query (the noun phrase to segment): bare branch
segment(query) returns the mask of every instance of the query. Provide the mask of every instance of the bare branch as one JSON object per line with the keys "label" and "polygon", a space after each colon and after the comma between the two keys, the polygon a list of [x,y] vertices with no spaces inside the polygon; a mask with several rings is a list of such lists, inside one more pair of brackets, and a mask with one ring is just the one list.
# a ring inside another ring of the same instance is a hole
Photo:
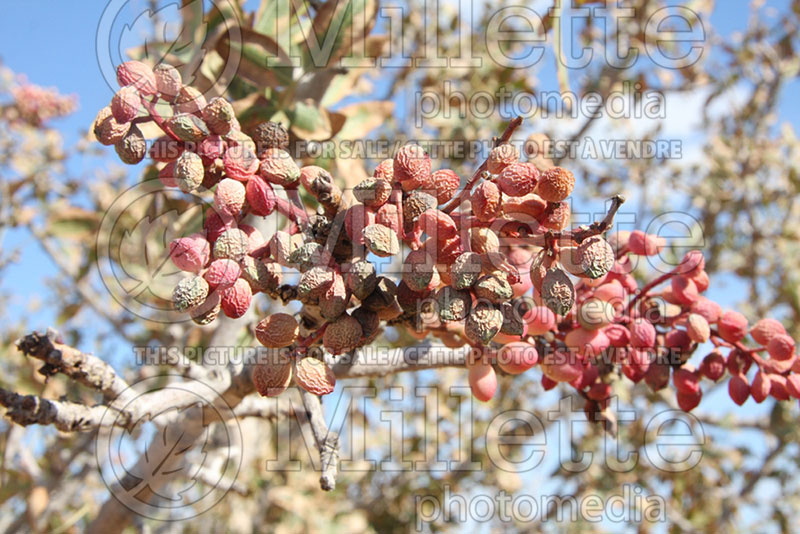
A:
{"label": "bare branch", "polygon": [[335,489],[339,455],[339,438],[337,433],[329,430],[324,418],[319,397],[304,390],[301,393],[304,405],[308,414],[309,422],[319,450],[322,474],[320,478],[320,485],[323,490],[328,491]]}
{"label": "bare branch", "polygon": [[[45,425],[52,425],[62,431],[90,431],[102,426],[101,422],[106,411],[112,408],[102,405],[90,407],[80,404],[67,401],[57,401],[44,399],[34,395],[22,395],[0,388],[0,404],[7,408],[7,416],[14,422],[23,426],[34,424]],[[107,421],[122,427],[130,422],[130,414],[123,413],[121,417],[115,418],[106,418]]]}
{"label": "bare branch", "polygon": [[129,386],[116,372],[112,367],[97,357],[80,351],[56,341],[58,334],[50,328],[46,336],[35,332],[24,337],[16,342],[16,346],[24,354],[42,361],[46,364],[38,371],[45,376],[51,376],[57,373],[62,373],[84,385],[100,391],[105,395],[116,397],[121,395]]}

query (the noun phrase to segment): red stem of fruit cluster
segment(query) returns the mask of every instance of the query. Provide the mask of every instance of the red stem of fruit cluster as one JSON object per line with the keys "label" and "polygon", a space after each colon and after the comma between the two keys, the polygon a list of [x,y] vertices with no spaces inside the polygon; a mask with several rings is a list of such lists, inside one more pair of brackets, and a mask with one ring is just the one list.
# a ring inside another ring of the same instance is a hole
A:
{"label": "red stem of fruit cluster", "polygon": [[299,226],[302,222],[303,226],[308,223],[309,217],[305,210],[301,209],[290,202],[280,197],[275,197],[276,205],[276,210],[292,221],[297,222]]}
{"label": "red stem of fruit cluster", "polygon": [[174,140],[179,142],[181,141],[170,129],[166,124],[165,120],[158,112],[156,108],[158,97],[154,96],[152,100],[147,100],[143,95],[140,100],[154,122],[168,135]]}
{"label": "red stem of fruit cluster", "polygon": [[[485,160],[475,172],[471,178],[457,196],[444,206],[441,211],[449,214],[464,201],[471,191],[474,186],[481,177],[482,173],[487,170],[488,160]],[[510,121],[502,135],[498,138],[494,138],[493,146],[497,146],[509,140],[517,128],[521,125],[523,121],[522,117],[518,116]]]}

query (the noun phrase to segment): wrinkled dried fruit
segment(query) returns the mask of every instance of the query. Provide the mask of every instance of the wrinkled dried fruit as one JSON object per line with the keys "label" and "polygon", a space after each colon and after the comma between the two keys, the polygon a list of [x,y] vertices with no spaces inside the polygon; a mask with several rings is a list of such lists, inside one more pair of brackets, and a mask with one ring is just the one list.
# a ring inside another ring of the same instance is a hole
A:
{"label": "wrinkled dried fruit", "polygon": [[457,289],[466,289],[473,286],[480,277],[482,268],[482,262],[479,254],[472,252],[464,252],[457,257],[450,269],[450,275],[453,287]]}
{"label": "wrinkled dried fruit", "polygon": [[174,134],[181,140],[188,143],[198,143],[209,135],[209,131],[203,120],[191,114],[185,113],[173,116],[165,122],[170,131]]}
{"label": "wrinkled dried fruit", "polygon": [[275,313],[259,321],[255,329],[255,335],[257,340],[266,347],[271,348],[279,348],[286,347],[295,342],[299,333],[299,325],[296,319],[291,315],[284,313]]}
{"label": "wrinkled dried fruit", "polygon": [[181,154],[175,163],[174,176],[178,183],[179,188],[184,192],[190,192],[199,188],[203,181],[205,171],[203,166],[202,159],[196,154],[188,151]]}
{"label": "wrinkled dried fruit", "polygon": [[413,191],[403,202],[403,217],[405,222],[416,222],[421,214],[427,210],[437,208],[437,202],[436,198],[429,194],[421,191]]}
{"label": "wrinkled dried fruit", "polygon": [[221,307],[226,316],[233,318],[238,318],[243,316],[249,308],[252,298],[252,291],[248,282],[244,279],[240,278],[230,287],[222,291],[221,298]]}
{"label": "wrinkled dried fruit", "polygon": [[520,155],[516,146],[510,143],[503,143],[496,147],[492,148],[487,159],[487,168],[490,173],[495,174],[499,174],[509,165],[519,162]]}
{"label": "wrinkled dried fruit", "polygon": [[245,202],[245,186],[240,182],[229,178],[225,178],[218,183],[214,195],[214,206],[217,210],[226,215],[235,216],[239,214]]}
{"label": "wrinkled dried fruit", "polygon": [[253,133],[252,138],[255,143],[258,156],[261,159],[267,150],[272,149],[287,150],[289,143],[289,136],[287,131],[282,124],[272,121],[268,121],[258,125]]}
{"label": "wrinkled dried fruit", "polygon": [[367,178],[355,186],[353,190],[353,194],[356,199],[363,204],[369,207],[380,207],[388,200],[392,190],[391,183],[383,179],[371,178]]}
{"label": "wrinkled dried fruit", "polygon": [[467,317],[465,323],[465,335],[471,340],[476,343],[483,344],[487,344],[499,333],[503,323],[503,315],[499,310],[490,304],[484,303],[479,303]]}
{"label": "wrinkled dried fruit", "polygon": [[393,161],[393,176],[394,180],[401,183],[408,182],[407,189],[405,185],[403,189],[409,191],[421,187],[430,190],[435,188],[430,187],[432,183],[431,178],[432,171],[430,157],[423,148],[415,144],[407,144],[400,148]]}
{"label": "wrinkled dried fruit", "polygon": [[271,183],[285,187],[291,187],[296,185],[300,177],[300,169],[291,157],[289,153],[283,150],[275,148],[271,148],[264,151],[260,161],[259,174],[262,178]]}
{"label": "wrinkled dried fruit", "polygon": [[128,61],[119,65],[116,72],[118,84],[122,87],[131,85],[138,89],[143,95],[155,95],[157,92],[156,79],[153,70],[145,64],[139,61]]}
{"label": "wrinkled dried fruit", "polygon": [[254,367],[252,378],[256,391],[263,396],[268,397],[278,396],[286,390],[291,382],[293,371],[292,361],[288,357],[281,355],[276,351],[270,351],[270,354],[266,362],[260,363]]}
{"label": "wrinkled dried fruit", "polygon": [[436,293],[436,300],[439,317],[442,321],[457,321],[464,320],[469,313],[472,303],[472,298],[468,290],[458,290],[448,286],[445,286]]}
{"label": "wrinkled dried fruit", "polygon": [[544,200],[550,202],[560,202],[566,198],[571,194],[575,184],[575,179],[573,173],[566,169],[559,167],[554,167],[541,174],[538,184],[536,188],[536,193]]}
{"label": "wrinkled dried fruit", "polygon": [[132,124],[128,123],[120,123],[114,117],[110,106],[106,106],[99,111],[93,124],[93,132],[97,140],[102,144],[106,146],[114,145],[122,141]]}
{"label": "wrinkled dried fruit", "polygon": [[394,230],[380,224],[372,224],[365,227],[363,231],[364,240],[367,247],[372,253],[379,257],[389,257],[398,254],[400,250],[399,240]]}
{"label": "wrinkled dried fruit", "polygon": [[188,114],[199,113],[206,105],[206,100],[204,96],[200,91],[193,87],[188,85],[182,85],[175,100],[176,107],[175,108],[178,113]]}
{"label": "wrinkled dried fruit", "polygon": [[209,101],[202,111],[202,117],[209,129],[212,133],[222,135],[226,134],[231,130],[235,115],[232,105],[224,98],[219,97],[215,97]]}
{"label": "wrinkled dried fruit", "polygon": [[239,262],[243,257],[249,253],[249,237],[243,231],[238,228],[231,228],[224,231],[217,239],[214,243],[212,254],[215,259],[220,258],[228,258]]}
{"label": "wrinkled dried fruit", "polygon": [[507,195],[513,197],[520,197],[528,194],[534,191],[540,176],[538,169],[533,164],[517,162],[509,165],[504,168],[497,178],[497,185],[502,192]]}
{"label": "wrinkled dried fruit", "polygon": [[126,123],[131,121],[137,116],[141,106],[141,98],[136,87],[131,85],[123,87],[113,96],[111,103],[111,108],[114,118],[120,123]]}
{"label": "wrinkled dried fruit", "polygon": [[362,329],[358,320],[349,315],[345,314],[327,326],[323,335],[323,345],[331,354],[336,355],[348,352],[358,347],[362,334]]}
{"label": "wrinkled dried fruit", "polygon": [[170,258],[177,268],[184,271],[197,273],[209,262],[211,249],[210,245],[202,234],[197,233],[189,236],[176,239],[170,243]]}
{"label": "wrinkled dried fruit", "polygon": [[274,211],[276,203],[276,197],[271,185],[259,176],[253,176],[247,181],[246,188],[246,199],[250,207],[250,211],[255,215],[266,216],[270,214]]}
{"label": "wrinkled dried fruit", "polygon": [[378,282],[374,265],[366,260],[360,260],[351,264],[346,273],[346,285],[359,300],[363,300],[369,296],[374,290]]}
{"label": "wrinkled dried fruit", "polygon": [[208,283],[200,276],[190,276],[179,281],[173,291],[173,304],[176,310],[183,312],[195,307],[199,305],[205,301],[208,295],[209,289]]}
{"label": "wrinkled dried fruit", "polygon": [[331,368],[323,362],[315,358],[310,357],[306,357],[296,361],[294,372],[294,378],[298,385],[310,393],[317,395],[325,395],[333,392],[335,385],[335,376]]}
{"label": "wrinkled dried fruit", "polygon": [[147,148],[146,141],[137,125],[132,125],[122,139],[115,144],[115,150],[122,162],[131,165],[137,164],[143,160],[147,152]]}
{"label": "wrinkled dried fruit", "polygon": [[231,259],[223,258],[212,261],[204,275],[205,280],[207,281],[211,289],[219,288],[224,289],[232,286],[241,275],[241,267],[237,262]]}
{"label": "wrinkled dried fruit", "polygon": [[501,210],[501,197],[499,188],[495,183],[488,181],[482,181],[470,195],[470,200],[473,213],[480,221],[486,222],[490,221],[499,215]]}
{"label": "wrinkled dried fruit", "polygon": [[245,182],[253,178],[258,171],[260,163],[252,149],[247,145],[235,145],[229,147],[225,152],[223,158],[223,163],[226,173],[229,177],[242,182]]}
{"label": "wrinkled dried fruit", "polygon": [[156,83],[156,87],[160,97],[169,102],[173,102],[180,92],[183,85],[180,73],[175,67],[163,63],[156,66],[153,70]]}
{"label": "wrinkled dried fruit", "polygon": [[542,286],[541,295],[544,303],[549,308],[557,315],[567,315],[572,308],[575,298],[573,285],[570,279],[560,268],[555,267],[548,270],[542,282]]}
{"label": "wrinkled dried fruit", "polygon": [[495,304],[510,300],[513,296],[513,289],[509,283],[506,275],[500,272],[496,272],[482,277],[475,283],[473,289],[476,295],[480,299],[484,299]]}
{"label": "wrinkled dried fruit", "polygon": [[460,185],[460,178],[455,172],[449,169],[441,169],[434,172],[432,176],[436,193],[437,202],[441,205],[447,202],[453,198],[458,190]]}
{"label": "wrinkled dried fruit", "polygon": [[282,271],[280,266],[275,262],[262,259],[256,259],[250,256],[245,256],[241,263],[242,272],[241,276],[250,283],[253,293],[262,292],[270,294],[274,293],[282,283]]}

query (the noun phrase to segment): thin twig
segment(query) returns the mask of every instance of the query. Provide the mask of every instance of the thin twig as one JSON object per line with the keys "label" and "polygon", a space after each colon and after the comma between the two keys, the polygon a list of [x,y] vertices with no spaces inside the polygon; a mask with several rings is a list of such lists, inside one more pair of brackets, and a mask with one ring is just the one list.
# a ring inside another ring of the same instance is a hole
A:
{"label": "thin twig", "polygon": [[309,422],[320,453],[321,469],[320,485],[322,490],[329,491],[335,489],[339,455],[339,441],[338,434],[329,430],[324,418],[319,397],[304,390],[301,394],[305,408],[308,414]]}

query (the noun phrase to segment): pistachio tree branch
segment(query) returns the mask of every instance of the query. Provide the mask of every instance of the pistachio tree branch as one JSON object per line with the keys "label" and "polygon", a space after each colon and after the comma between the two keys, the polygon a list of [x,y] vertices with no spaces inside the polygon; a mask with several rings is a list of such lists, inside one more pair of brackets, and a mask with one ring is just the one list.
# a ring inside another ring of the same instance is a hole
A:
{"label": "pistachio tree branch", "polygon": [[16,342],[17,347],[24,355],[41,360],[45,364],[38,372],[45,376],[61,373],[86,386],[97,390],[109,397],[118,397],[129,388],[128,384],[121,378],[111,366],[99,358],[58,342],[58,333],[54,330],[50,329],[46,335],[35,332],[24,337]]}
{"label": "pistachio tree branch", "polygon": [[32,424],[51,425],[64,432],[82,431],[90,431],[112,422],[117,426],[124,426],[131,421],[125,413],[120,417],[102,419],[109,407],[102,405],[89,407],[85,405],[68,401],[59,401],[44,399],[34,395],[23,395],[0,388],[0,405],[6,407],[6,416],[18,425],[27,426]]}
{"label": "pistachio tree branch", "polygon": [[304,390],[301,393],[304,406],[307,412],[310,426],[319,450],[322,473],[320,479],[321,490],[329,491],[335,489],[339,455],[339,438],[338,433],[329,430],[325,421],[319,397]]}

